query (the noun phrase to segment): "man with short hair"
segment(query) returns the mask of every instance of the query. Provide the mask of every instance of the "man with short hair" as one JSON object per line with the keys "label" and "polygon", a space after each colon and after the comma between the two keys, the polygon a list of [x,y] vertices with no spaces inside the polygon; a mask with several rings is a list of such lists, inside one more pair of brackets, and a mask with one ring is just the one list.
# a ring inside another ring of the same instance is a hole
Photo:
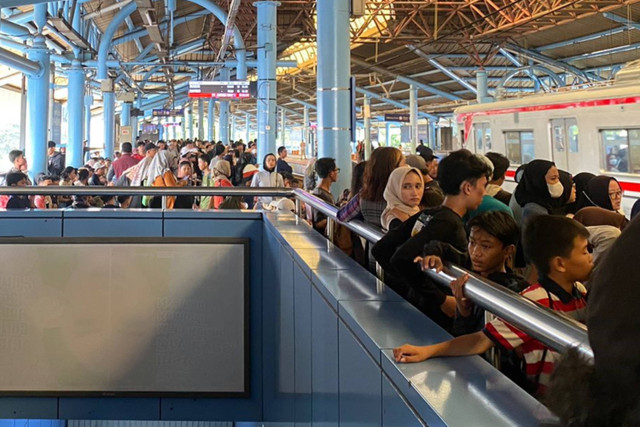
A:
{"label": "man with short hair", "polygon": [[[315,169],[316,173],[321,180],[315,189],[311,193],[328,203],[335,206],[335,201],[331,192],[331,185],[337,181],[340,169],[336,167],[335,159],[331,158],[320,158],[315,163]],[[312,222],[315,229],[324,234],[327,223],[327,218],[325,214],[313,208],[313,215]]]}
{"label": "man with short hair", "polygon": [[[27,196],[19,195],[11,195],[8,199],[6,206],[7,209],[29,209],[31,206],[31,202]],[[15,186],[24,187],[28,185],[27,183],[28,179],[27,175],[19,171],[7,173],[6,180],[6,186]]]}
{"label": "man with short hair", "polygon": [[24,152],[20,150],[13,150],[9,152],[9,159],[13,166],[12,167],[7,174],[8,177],[8,173],[19,172],[23,173],[26,177],[26,185],[31,187],[32,183],[28,176],[27,170],[28,170],[27,160],[24,156]]}
{"label": "man with short hair", "polygon": [[483,198],[490,170],[486,163],[466,150],[459,150],[449,154],[441,163],[441,174],[440,185],[446,197],[441,206],[425,210],[411,217],[400,226],[391,230],[372,247],[372,254],[385,271],[385,277],[400,287],[408,287],[407,292],[412,295],[412,302],[433,320],[445,329],[451,329],[456,306],[455,300],[452,296],[448,296],[434,283],[426,279],[421,270],[414,265],[414,259],[422,255],[425,244],[435,240],[451,244],[456,249],[461,252],[466,251],[468,243],[466,233],[462,219],[469,210],[477,209]]}
{"label": "man with short hair", "polygon": [[156,154],[158,149],[156,145],[154,143],[150,142],[144,146],[144,151],[145,157],[148,157],[153,158]]}
{"label": "man with short hair", "polygon": [[493,152],[489,152],[484,155],[493,163],[493,174],[486,188],[487,195],[493,197],[508,206],[510,202],[512,194],[502,189],[502,186],[506,178],[506,173],[510,165],[509,159],[500,153]]}
{"label": "man with short hair", "polygon": [[128,169],[137,164],[140,161],[133,157],[132,152],[132,144],[128,142],[122,143],[122,155],[116,160],[112,164],[107,175],[107,178],[109,182],[115,181]]}
{"label": "man with short hair", "polygon": [[277,161],[276,170],[278,172],[282,172],[293,173],[293,169],[292,168],[286,161],[287,153],[288,155],[287,150],[285,146],[280,146],[277,151],[279,157]]}
{"label": "man with short hair", "polygon": [[48,174],[55,176],[60,176],[65,167],[65,160],[63,155],[59,152],[55,150],[57,144],[53,141],[48,141],[47,145],[48,163]]}

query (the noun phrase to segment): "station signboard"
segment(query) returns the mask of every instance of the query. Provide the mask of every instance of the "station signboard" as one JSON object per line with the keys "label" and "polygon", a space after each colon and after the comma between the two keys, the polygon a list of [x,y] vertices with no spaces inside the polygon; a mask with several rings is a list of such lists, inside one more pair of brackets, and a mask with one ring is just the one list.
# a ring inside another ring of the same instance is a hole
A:
{"label": "station signboard", "polygon": [[153,109],[152,112],[152,116],[155,117],[169,117],[180,116],[184,115],[184,110],[182,109]]}
{"label": "station signboard", "polygon": [[410,121],[410,114],[405,114],[392,113],[388,114],[385,114],[383,119],[387,122],[398,122],[409,123]]}
{"label": "station signboard", "polygon": [[226,100],[233,100],[251,98],[250,81],[191,81],[189,84],[188,96],[191,98],[210,98]]}

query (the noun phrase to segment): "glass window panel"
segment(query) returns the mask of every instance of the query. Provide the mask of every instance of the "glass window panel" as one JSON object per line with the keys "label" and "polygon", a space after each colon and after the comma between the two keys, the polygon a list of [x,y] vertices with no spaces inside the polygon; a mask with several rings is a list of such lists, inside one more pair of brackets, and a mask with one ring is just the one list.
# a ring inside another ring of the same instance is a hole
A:
{"label": "glass window panel", "polygon": [[579,130],[577,124],[573,124],[568,127],[569,148],[571,153],[578,153],[579,151],[578,141],[579,139]]}
{"label": "glass window panel", "polygon": [[629,160],[628,157],[628,132],[624,129],[620,129],[616,130],[605,130],[601,131],[602,142],[605,165],[605,170],[611,172],[627,172]]}
{"label": "glass window panel", "polygon": [[489,151],[492,149],[491,130],[490,126],[487,124],[485,128],[485,146],[487,151]]}
{"label": "glass window panel", "polygon": [[506,154],[511,163],[522,164],[521,153],[520,140],[520,136],[519,132],[505,132],[506,150]]}
{"label": "glass window panel", "polygon": [[535,147],[534,134],[530,130],[526,132],[520,132],[520,137],[522,157],[522,163],[526,163],[530,162],[535,159]]}
{"label": "glass window panel", "polygon": [[[629,149],[629,158],[630,162],[627,168],[626,172],[640,173],[640,129],[632,129],[628,131]],[[619,169],[621,167],[619,164]]]}
{"label": "glass window panel", "polygon": [[483,130],[482,125],[476,125],[475,128],[475,133],[476,151],[478,152],[482,152],[483,150]]}
{"label": "glass window panel", "polygon": [[561,153],[565,151],[564,125],[563,123],[557,125],[553,125],[553,134],[554,148],[556,152]]}

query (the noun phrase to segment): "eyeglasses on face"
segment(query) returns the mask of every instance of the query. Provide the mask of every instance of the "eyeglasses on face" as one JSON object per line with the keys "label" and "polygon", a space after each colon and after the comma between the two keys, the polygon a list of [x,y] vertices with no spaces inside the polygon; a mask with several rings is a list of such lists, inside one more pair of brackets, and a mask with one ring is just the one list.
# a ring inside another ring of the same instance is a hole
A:
{"label": "eyeglasses on face", "polygon": [[616,192],[612,192],[608,193],[610,198],[614,199],[619,198],[621,198],[623,194],[623,191],[614,191]]}

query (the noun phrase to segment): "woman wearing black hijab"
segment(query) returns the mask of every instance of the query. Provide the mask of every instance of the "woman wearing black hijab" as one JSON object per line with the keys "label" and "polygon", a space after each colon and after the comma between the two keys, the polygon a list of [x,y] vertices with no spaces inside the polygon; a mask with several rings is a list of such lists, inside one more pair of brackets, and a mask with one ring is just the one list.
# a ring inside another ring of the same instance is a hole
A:
{"label": "woman wearing black hijab", "polygon": [[589,181],[583,193],[584,197],[582,201],[584,203],[579,207],[592,206],[597,206],[609,210],[618,212],[621,208],[622,196],[622,190],[617,180],[612,177],[601,175],[593,178]]}
{"label": "woman wearing black hijab", "polygon": [[514,196],[516,201],[522,208],[522,225],[526,224],[527,220],[536,215],[551,213],[551,209],[562,204],[560,200],[565,192],[564,186],[560,180],[560,173],[553,162],[539,159],[528,163],[522,175],[522,177],[515,191]]}
{"label": "woman wearing black hijab", "polygon": [[595,175],[591,173],[587,172],[581,172],[573,177],[573,181],[576,187],[576,201],[568,206],[568,212],[575,214],[580,208],[584,206],[583,198],[585,197],[583,192],[586,190],[587,185],[589,181],[595,177]]}

